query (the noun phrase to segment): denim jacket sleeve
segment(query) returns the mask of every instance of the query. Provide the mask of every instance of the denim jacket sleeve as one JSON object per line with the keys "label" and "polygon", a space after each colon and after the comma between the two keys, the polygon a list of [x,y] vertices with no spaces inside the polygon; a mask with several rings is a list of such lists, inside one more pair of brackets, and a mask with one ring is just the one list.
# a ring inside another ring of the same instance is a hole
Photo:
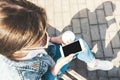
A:
{"label": "denim jacket sleeve", "polygon": [[20,76],[18,74],[17,70],[14,69],[16,68],[11,67],[6,63],[3,61],[3,56],[2,58],[0,54],[0,80],[20,80]]}
{"label": "denim jacket sleeve", "polygon": [[2,59],[0,56],[0,64],[2,64],[2,66],[0,66],[0,72],[4,72],[2,73],[0,73],[0,80],[42,80],[41,78],[47,71],[49,66],[55,65],[54,64],[54,63],[51,58],[47,55],[41,55],[43,56],[38,55],[37,56],[29,60],[21,61],[15,61],[4,58]]}

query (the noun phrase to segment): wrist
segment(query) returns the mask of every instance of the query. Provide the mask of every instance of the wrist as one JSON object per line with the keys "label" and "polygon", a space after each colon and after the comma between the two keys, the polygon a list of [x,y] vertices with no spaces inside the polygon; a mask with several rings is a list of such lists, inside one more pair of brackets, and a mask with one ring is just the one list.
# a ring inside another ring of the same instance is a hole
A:
{"label": "wrist", "polygon": [[49,41],[52,41],[52,38],[54,37],[50,36],[49,39]]}
{"label": "wrist", "polygon": [[57,68],[55,64],[51,69],[51,72],[54,76],[58,76],[57,75],[60,70],[60,69],[57,65]]}

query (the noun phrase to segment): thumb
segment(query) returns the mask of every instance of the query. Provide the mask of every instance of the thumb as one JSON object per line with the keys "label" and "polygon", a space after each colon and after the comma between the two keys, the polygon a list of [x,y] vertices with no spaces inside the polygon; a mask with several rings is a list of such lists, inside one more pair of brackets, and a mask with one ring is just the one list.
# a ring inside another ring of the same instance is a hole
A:
{"label": "thumb", "polygon": [[68,56],[64,58],[66,58],[66,62],[70,62],[73,58],[75,54],[71,54]]}

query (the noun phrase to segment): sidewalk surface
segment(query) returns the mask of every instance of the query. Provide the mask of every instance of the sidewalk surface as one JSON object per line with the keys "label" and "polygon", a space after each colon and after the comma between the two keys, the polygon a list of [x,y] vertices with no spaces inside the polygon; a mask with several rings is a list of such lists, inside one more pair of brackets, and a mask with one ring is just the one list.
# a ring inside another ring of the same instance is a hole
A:
{"label": "sidewalk surface", "polygon": [[73,31],[76,35],[77,36],[81,37],[87,42],[91,49],[95,54],[96,58],[102,59],[109,60],[113,63],[115,67],[111,70],[109,71],[93,71],[91,72],[87,70],[86,64],[81,61],[77,60],[77,59],[72,62],[69,69],[68,70],[63,77],[63,80],[120,80],[120,30],[120,0],[29,0],[36,4],[45,8],[48,16],[49,27],[48,31],[50,35],[56,36],[62,33],[67,30],[69,30]]}

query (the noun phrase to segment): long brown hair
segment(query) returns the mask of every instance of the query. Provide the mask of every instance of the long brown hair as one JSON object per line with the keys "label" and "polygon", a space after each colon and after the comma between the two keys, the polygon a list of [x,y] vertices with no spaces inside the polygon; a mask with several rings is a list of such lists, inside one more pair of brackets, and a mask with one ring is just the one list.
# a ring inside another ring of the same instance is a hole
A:
{"label": "long brown hair", "polygon": [[23,48],[27,46],[31,46],[32,45],[41,38],[42,35],[44,34],[46,26],[47,26],[47,18],[46,13],[44,9],[35,5],[32,3],[25,0],[0,0],[0,54],[4,55],[8,57],[12,55],[15,52],[22,49]]}

